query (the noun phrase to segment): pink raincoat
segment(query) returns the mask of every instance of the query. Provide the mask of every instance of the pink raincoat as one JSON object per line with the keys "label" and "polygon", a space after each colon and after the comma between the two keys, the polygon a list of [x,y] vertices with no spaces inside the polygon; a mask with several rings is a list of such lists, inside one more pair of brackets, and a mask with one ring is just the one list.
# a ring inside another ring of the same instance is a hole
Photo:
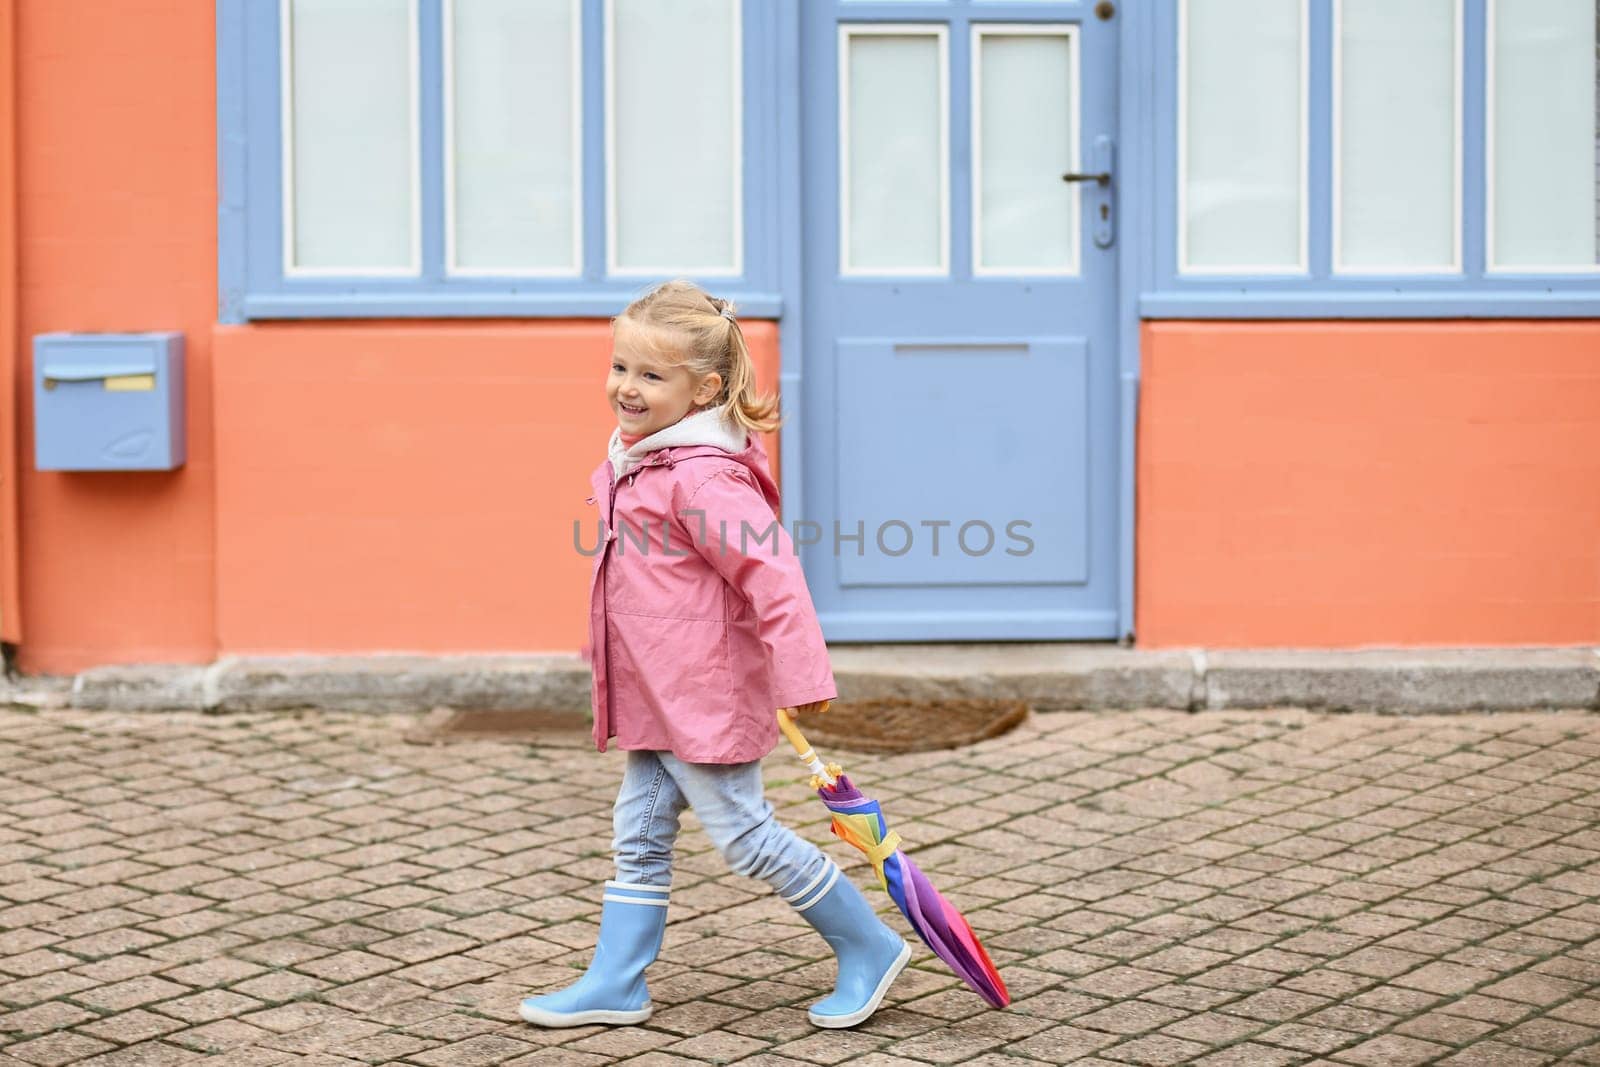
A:
{"label": "pink raincoat", "polygon": [[668,750],[689,763],[739,763],[764,757],[779,739],[774,710],[837,696],[826,648],[797,554],[776,516],[779,497],[761,441],[711,409],[694,413],[624,449],[614,430],[607,459],[590,478],[605,535],[604,551],[597,553],[591,588],[590,649],[594,741],[602,753],[613,736],[620,749]]}

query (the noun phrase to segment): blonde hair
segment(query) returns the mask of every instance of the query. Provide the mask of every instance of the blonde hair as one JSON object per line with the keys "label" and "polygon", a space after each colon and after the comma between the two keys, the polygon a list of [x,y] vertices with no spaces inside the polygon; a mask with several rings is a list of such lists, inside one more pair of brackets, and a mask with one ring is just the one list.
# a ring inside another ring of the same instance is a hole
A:
{"label": "blonde hair", "polygon": [[640,340],[658,355],[667,357],[673,364],[685,366],[700,379],[714,372],[721,376],[722,387],[710,405],[721,407],[726,417],[751,432],[767,432],[781,425],[778,395],[757,392],[753,362],[730,301],[713,297],[689,280],[677,279],[661,283],[631,303],[612,322],[614,331],[623,325],[636,330]]}

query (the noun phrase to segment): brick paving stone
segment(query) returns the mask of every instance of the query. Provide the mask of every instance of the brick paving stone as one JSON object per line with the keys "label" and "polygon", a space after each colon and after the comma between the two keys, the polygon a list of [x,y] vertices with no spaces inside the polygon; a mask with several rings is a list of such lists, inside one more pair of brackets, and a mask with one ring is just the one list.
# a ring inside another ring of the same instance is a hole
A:
{"label": "brick paving stone", "polygon": [[83,1067],[176,1067],[211,1059],[208,1054],[178,1047],[161,1041],[150,1041],[121,1048],[82,1060]]}
{"label": "brick paving stone", "polygon": [[234,992],[248,996],[267,1004],[278,1004],[288,1002],[331,987],[330,983],[293,972],[279,971],[265,974],[236,983],[230,988]]}
{"label": "brick paving stone", "polygon": [[1160,1035],[1154,1035],[1133,1040],[1102,1051],[1101,1057],[1115,1061],[1157,1067],[1168,1067],[1172,1065],[1192,1063],[1207,1047],[1199,1043]]}
{"label": "brick paving stone", "polygon": [[8,1055],[18,1060],[41,1067],[57,1067],[61,1065],[78,1063],[94,1055],[115,1048],[111,1043],[87,1035],[68,1032],[57,1032],[8,1046],[6,1050]]}
{"label": "brick paving stone", "polygon": [[1596,1029],[1547,1017],[1527,1021],[1501,1034],[1502,1039],[1514,1044],[1550,1052],[1566,1052],[1578,1047],[1595,1043],[1600,1034]]}
{"label": "brick paving stone", "polygon": [[1433,1061],[1450,1050],[1446,1047],[1433,1043],[1405,1037],[1395,1034],[1386,1034],[1337,1053],[1332,1057],[1338,1061],[1358,1064],[1364,1067],[1409,1067]]}
{"label": "brick paving stone", "polygon": [[1553,1057],[1547,1054],[1514,1047],[1490,1040],[1478,1042],[1467,1048],[1437,1061],[1443,1067],[1542,1067],[1553,1062]]}
{"label": "brick paving stone", "polygon": [[1206,1054],[1193,1061],[1199,1067],[1290,1067],[1308,1062],[1303,1054],[1249,1042],[1229,1046],[1218,1051]]}
{"label": "brick paving stone", "polygon": [[169,1043],[207,1053],[217,1053],[252,1044],[271,1035],[266,1031],[233,1019],[223,1019],[168,1035],[166,1039]]}
{"label": "brick paving stone", "polygon": [[785,1041],[797,1039],[814,1033],[816,1028],[809,1022],[803,1009],[789,1008],[777,1008],[746,1016],[728,1023],[723,1029],[733,1033],[770,1041]]}
{"label": "brick paving stone", "polygon": [[266,972],[265,967],[236,959],[216,959],[186,966],[168,969],[161,974],[163,978],[191,986],[206,988],[221,986],[231,986],[245,979]]}
{"label": "brick paving stone", "polygon": [[576,1050],[565,1048],[541,1049],[527,1055],[504,1061],[509,1067],[602,1067],[613,1062],[604,1056],[580,1052]]}
{"label": "brick paving stone", "polygon": [[0,1015],[0,1034],[37,1034],[68,1027],[82,1021],[97,1019],[96,1014],[77,1005],[63,1001],[54,1001],[41,1004],[19,1011]]}
{"label": "brick paving stone", "polygon": [[1006,1044],[1003,1038],[979,1035],[954,1029],[943,1029],[927,1032],[886,1046],[886,1052],[927,1062],[945,1064],[967,1061],[986,1051]]}
{"label": "brick paving stone", "polygon": [[1219,1007],[1220,1011],[1266,1022],[1279,1022],[1301,1016],[1328,1006],[1330,1002],[1329,998],[1296,991],[1291,989],[1280,987],[1255,993]]}
{"label": "brick paving stone", "polygon": [[1496,1024],[1439,1011],[1426,1013],[1397,1024],[1395,1032],[1403,1035],[1459,1047],[1471,1044],[1486,1035],[1500,1029]]}
{"label": "brick paving stone", "polygon": [[1264,1024],[1255,1021],[1232,1017],[1213,1012],[1205,1012],[1188,1016],[1162,1029],[1162,1033],[1211,1045],[1223,1045],[1264,1029]]}
{"label": "brick paving stone", "polygon": [[1396,978],[1397,984],[1441,995],[1458,995],[1477,988],[1495,977],[1494,972],[1447,962],[1432,962],[1419,967]]}
{"label": "brick paving stone", "polygon": [[153,1006],[155,1011],[193,1023],[207,1022],[225,1018],[232,1018],[261,1006],[260,1002],[246,996],[225,990],[209,990],[204,992],[163,1001]]}
{"label": "brick paving stone", "polygon": [[1062,1063],[1076,1061],[1117,1042],[1117,1035],[1082,1029],[1074,1026],[1059,1026],[1009,1046],[1008,1052],[1021,1054],[1050,1063]]}
{"label": "brick paving stone", "polygon": [[1600,1028],[1600,1000],[1589,995],[1558,1006],[1547,1013],[1549,1017]]}
{"label": "brick paving stone", "polygon": [[278,1034],[287,1034],[329,1021],[349,1017],[349,1013],[335,1006],[316,1002],[306,1001],[274,1007],[248,1013],[242,1016],[244,1020]]}
{"label": "brick paving stone", "polygon": [[1412,1016],[1427,1010],[1440,1002],[1441,998],[1434,994],[1396,986],[1376,986],[1347,999],[1345,1003],[1351,1006],[1370,1009],[1404,1017]]}
{"label": "brick paving stone", "polygon": [[1296,1022],[1276,1026],[1258,1035],[1258,1041],[1306,1052],[1325,1053],[1351,1043],[1357,1036],[1347,1030]]}
{"label": "brick paving stone", "polygon": [[1527,1005],[1475,993],[1440,1006],[1440,1011],[1493,1022],[1506,1026],[1525,1018],[1536,1010]]}
{"label": "brick paving stone", "polygon": [[76,1031],[119,1044],[132,1044],[167,1035],[185,1028],[183,1022],[147,1011],[136,1009],[77,1026]]}
{"label": "brick paving stone", "polygon": [[269,1067],[286,1062],[293,1058],[290,1054],[260,1047],[245,1047],[205,1058],[207,1067]]}
{"label": "brick paving stone", "polygon": [[770,1050],[772,1054],[804,1062],[830,1065],[848,1062],[857,1056],[880,1050],[890,1043],[883,1039],[844,1030],[826,1032],[814,1032],[805,1037],[777,1045]]}
{"label": "brick paving stone", "polygon": [[434,1047],[435,1043],[397,1032],[388,1032],[334,1046],[328,1049],[329,1054],[358,1060],[364,1063],[391,1062]]}
{"label": "brick paving stone", "polygon": [[[599,1032],[565,1043],[563,1047],[583,1052],[604,1055],[616,1060],[635,1055],[665,1046],[684,1043],[679,1039],[641,1026],[624,1026],[626,1027],[601,1028]],[[727,1035],[743,1041],[735,1035]]]}
{"label": "brick paving stone", "polygon": [[1583,986],[1578,983],[1539,974],[1523,973],[1484,987],[1481,991],[1484,995],[1497,997],[1528,1005],[1543,1006],[1566,999],[1583,990]]}
{"label": "brick paving stone", "polygon": [[1079,1016],[1072,1021],[1077,1026],[1123,1035],[1143,1033],[1166,1025],[1178,1019],[1184,1018],[1186,1013],[1182,1010],[1140,1000],[1129,1000],[1119,1002],[1100,1010]]}
{"label": "brick paving stone", "polygon": [[152,1003],[170,1000],[191,993],[190,988],[157,976],[148,975],[126,981],[97,987],[74,995],[72,1000],[100,1010],[120,1012]]}
{"label": "brick paving stone", "polygon": [[662,1052],[720,1064],[738,1061],[769,1047],[767,1042],[723,1031],[719,1031],[685,1039],[662,1047]]}

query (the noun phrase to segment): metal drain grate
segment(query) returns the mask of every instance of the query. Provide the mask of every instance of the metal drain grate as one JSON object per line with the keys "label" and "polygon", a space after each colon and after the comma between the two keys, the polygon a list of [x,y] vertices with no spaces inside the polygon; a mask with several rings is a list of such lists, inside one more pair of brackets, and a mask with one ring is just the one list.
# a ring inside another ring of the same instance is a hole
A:
{"label": "metal drain grate", "polygon": [[1016,727],[1026,718],[1029,707],[1024,701],[981,698],[917,701],[902,697],[837,702],[823,713],[802,715],[797,721],[807,740],[825,752],[829,748],[875,753],[898,753],[954,748],[998,736]]}

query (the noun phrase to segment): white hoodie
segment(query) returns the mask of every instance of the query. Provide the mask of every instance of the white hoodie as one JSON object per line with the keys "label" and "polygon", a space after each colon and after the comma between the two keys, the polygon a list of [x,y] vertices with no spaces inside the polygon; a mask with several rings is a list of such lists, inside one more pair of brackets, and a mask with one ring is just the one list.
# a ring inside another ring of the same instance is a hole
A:
{"label": "white hoodie", "polygon": [[712,445],[734,453],[743,451],[747,445],[747,434],[743,426],[723,416],[721,407],[712,407],[688,414],[680,420],[649,435],[626,448],[622,445],[620,426],[614,429],[608,444],[608,453],[615,476],[620,480],[649,453],[660,448],[693,445]]}

